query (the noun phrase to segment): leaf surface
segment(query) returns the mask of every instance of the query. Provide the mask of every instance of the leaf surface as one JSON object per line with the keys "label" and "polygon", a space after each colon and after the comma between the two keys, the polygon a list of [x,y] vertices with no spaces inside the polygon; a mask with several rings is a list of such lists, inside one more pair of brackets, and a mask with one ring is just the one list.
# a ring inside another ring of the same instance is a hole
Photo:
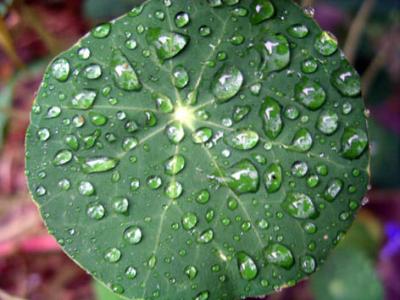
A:
{"label": "leaf surface", "polygon": [[55,59],[48,69],[32,112],[32,119],[27,135],[26,163],[30,189],[51,232],[74,260],[114,291],[130,299],[232,299],[269,294],[285,286],[292,285],[315,271],[350,225],[366,191],[368,182],[368,141],[363,102],[359,94],[359,77],[342,56],[334,36],[321,30],[316,23],[291,1],[150,0],[115,21],[97,26],[75,46]]}

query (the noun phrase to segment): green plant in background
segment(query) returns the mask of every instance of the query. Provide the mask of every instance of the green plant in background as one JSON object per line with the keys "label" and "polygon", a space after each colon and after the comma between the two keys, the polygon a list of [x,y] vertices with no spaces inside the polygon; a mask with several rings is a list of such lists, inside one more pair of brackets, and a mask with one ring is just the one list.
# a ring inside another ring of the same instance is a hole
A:
{"label": "green plant in background", "polygon": [[270,294],[284,287],[292,285],[316,271],[350,226],[368,186],[368,139],[359,77],[342,55],[335,37],[321,30],[311,17],[290,0],[278,1],[256,0],[164,1],[150,0],[118,19],[98,26],[72,48],[55,59],[48,68],[33,108],[26,141],[26,164],[30,190],[50,231],[71,257],[96,278],[117,293],[128,299],[231,299]]}

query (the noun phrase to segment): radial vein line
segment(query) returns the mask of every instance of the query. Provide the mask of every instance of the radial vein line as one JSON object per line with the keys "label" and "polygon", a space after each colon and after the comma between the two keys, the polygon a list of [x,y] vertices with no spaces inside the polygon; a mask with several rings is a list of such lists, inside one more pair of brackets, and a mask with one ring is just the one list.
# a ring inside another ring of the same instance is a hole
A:
{"label": "radial vein line", "polygon": [[[229,19],[228,18],[222,22],[223,24],[220,36],[219,37],[217,43],[214,47],[210,53],[207,57],[201,68],[198,79],[197,80],[194,89],[197,90],[203,78],[204,73],[207,65],[206,62],[212,58],[215,54],[217,50],[221,44],[225,33],[226,27],[227,24]],[[219,18],[218,15],[217,18]]]}
{"label": "radial vein line", "polygon": [[193,108],[194,111],[196,111],[203,108],[208,106],[214,103],[215,103],[215,99],[211,99],[213,100],[210,100],[204,103],[198,105]]}
{"label": "radial vein line", "polygon": [[206,121],[200,120],[196,120],[196,122],[210,125],[211,126],[226,130],[227,131],[231,131],[229,132],[236,131],[232,128],[230,128],[219,124],[212,121]]}
{"label": "radial vein line", "polygon": [[[212,156],[212,155],[208,149],[203,146],[202,147],[209,158],[214,165],[218,172],[220,174],[225,186],[228,188],[229,192],[238,202],[241,208],[245,215],[245,216],[248,220],[252,220],[252,219],[246,208],[239,197],[235,194],[223,178],[223,173],[218,164]],[[265,247],[262,239],[259,233],[255,228],[254,232],[259,243],[261,247]]]}

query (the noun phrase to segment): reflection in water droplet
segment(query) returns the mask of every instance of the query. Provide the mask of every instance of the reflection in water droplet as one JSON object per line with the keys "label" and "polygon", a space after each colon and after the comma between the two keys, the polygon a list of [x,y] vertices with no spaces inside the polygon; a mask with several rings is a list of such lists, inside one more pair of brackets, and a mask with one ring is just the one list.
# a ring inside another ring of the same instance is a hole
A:
{"label": "reflection in water droplet", "polygon": [[188,36],[174,32],[170,32],[164,31],[160,28],[149,28],[146,36],[148,43],[152,44],[155,47],[157,55],[160,60],[166,60],[174,57],[182,51],[186,47],[189,42],[190,38]]}
{"label": "reflection in water droplet", "polygon": [[365,131],[361,129],[352,127],[346,127],[341,139],[342,151],[342,156],[348,159],[355,159],[361,156],[367,148],[368,144],[368,137]]}
{"label": "reflection in water droplet", "polygon": [[214,95],[220,103],[226,102],[236,96],[240,90],[244,81],[243,75],[237,67],[233,65],[224,65],[218,70],[213,79],[211,88]]}
{"label": "reflection in water droplet", "polygon": [[282,208],[294,218],[303,219],[313,218],[317,216],[317,211],[312,200],[308,195],[301,193],[295,192],[297,193],[289,193],[285,200],[282,204]]}
{"label": "reflection in water droplet", "polygon": [[264,252],[265,257],[267,261],[268,262],[272,264],[276,265],[285,269],[290,269],[293,265],[294,264],[294,260],[293,255],[290,249],[283,245],[278,243],[276,243],[267,247]]}
{"label": "reflection in water droplet", "polygon": [[225,141],[229,145],[236,149],[241,150],[248,150],[252,149],[257,146],[257,145],[259,141],[259,135],[254,131],[247,129],[240,129],[226,137]]}
{"label": "reflection in water droplet", "polygon": [[237,252],[237,260],[240,274],[242,278],[248,281],[252,280],[257,277],[258,271],[257,266],[255,262],[247,253],[243,252],[239,252],[238,254]]}
{"label": "reflection in water droplet", "polygon": [[111,59],[110,66],[112,70],[112,75],[115,85],[119,88],[126,91],[137,91],[141,89],[142,85],[139,80],[138,76],[135,70],[129,61],[123,53],[119,50],[113,50]]}
{"label": "reflection in water droplet", "polygon": [[108,171],[113,169],[118,165],[119,161],[118,159],[109,157],[95,157],[93,158],[87,158],[83,160],[82,165],[82,170],[86,173],[88,174],[93,173],[99,173]]}
{"label": "reflection in water droplet", "polygon": [[251,15],[250,20],[252,24],[258,24],[264,21],[269,19],[274,15],[275,9],[271,1],[265,0],[253,0],[250,7],[251,11]]}
{"label": "reflection in water droplet", "polygon": [[271,139],[276,139],[281,132],[283,127],[283,122],[281,116],[281,107],[277,101],[270,97],[266,97],[261,107],[260,111],[260,115],[263,121],[264,134]]}

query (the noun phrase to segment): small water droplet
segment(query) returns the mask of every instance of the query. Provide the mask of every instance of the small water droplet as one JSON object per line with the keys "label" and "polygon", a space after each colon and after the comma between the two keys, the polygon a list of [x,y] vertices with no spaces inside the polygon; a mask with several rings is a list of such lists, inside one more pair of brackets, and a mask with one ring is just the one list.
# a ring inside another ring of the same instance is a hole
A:
{"label": "small water droplet", "polygon": [[346,127],[343,134],[341,139],[342,151],[342,156],[348,159],[355,159],[361,156],[367,148],[368,144],[368,137],[365,131],[361,129],[352,127]]}
{"label": "small water droplet", "polygon": [[110,248],[106,253],[104,257],[106,261],[108,261],[110,263],[116,263],[121,259],[122,255],[121,251],[117,248]]}
{"label": "small water droplet", "polygon": [[129,226],[124,232],[123,236],[125,241],[126,241],[130,244],[134,245],[138,244],[142,241],[143,235],[141,228],[135,225],[131,226]]}
{"label": "small water droplet", "polygon": [[315,49],[321,54],[325,56],[329,56],[333,54],[337,51],[338,47],[338,42],[335,36],[329,32],[326,31],[322,31],[316,38],[314,45]]}
{"label": "small water droplet", "polygon": [[98,38],[100,39],[105,38],[110,34],[111,30],[111,24],[109,23],[106,23],[99,25],[93,29],[91,33],[93,37]]}
{"label": "small water droplet", "polygon": [[289,248],[281,244],[277,243],[276,243],[267,247],[264,252],[265,257],[267,261],[268,262],[272,264],[276,265],[285,269],[289,269],[293,266],[294,262],[293,254]]}
{"label": "small water droplet", "polygon": [[296,192],[294,193],[289,193],[285,200],[282,204],[282,208],[290,215],[295,218],[304,219],[313,218],[317,216],[317,211],[312,200],[308,195],[301,193]]}
{"label": "small water droplet", "polygon": [[96,92],[92,90],[85,90],[75,95],[71,102],[73,107],[73,108],[81,110],[86,110],[90,109],[93,105],[97,96]]}
{"label": "small water droplet", "polygon": [[307,78],[303,78],[295,87],[295,96],[296,100],[303,104],[303,105],[311,110],[316,110],[320,108],[324,104],[326,100],[326,93],[320,84],[312,80]]}
{"label": "small water droplet", "polygon": [[264,176],[264,181],[268,192],[271,193],[277,192],[280,188],[282,184],[282,179],[283,175],[282,172],[282,168],[279,164],[275,163],[273,163],[267,168],[265,173]]}
{"label": "small water droplet", "polygon": [[106,172],[113,169],[118,165],[119,161],[118,159],[109,157],[106,157],[102,156],[104,157],[99,157],[87,158],[82,161],[82,169],[86,174],[97,173]]}
{"label": "small water droplet", "polygon": [[260,115],[263,121],[264,134],[271,139],[276,139],[282,131],[283,127],[283,123],[281,115],[281,108],[278,102],[274,99],[270,97],[266,97],[261,107]]}
{"label": "small water droplet", "polygon": [[60,150],[55,156],[53,160],[54,165],[59,166],[65,165],[66,164],[72,160],[73,156],[72,152],[68,150]]}
{"label": "small water droplet", "polygon": [[52,65],[51,68],[51,73],[54,78],[61,82],[65,82],[69,77],[70,73],[70,65],[68,61],[64,58],[60,58],[56,60],[55,60]]}
{"label": "small water droplet", "polygon": [[198,219],[196,215],[197,214],[195,214],[191,212],[187,212],[189,213],[185,213],[182,218],[182,225],[184,229],[188,231],[193,229],[197,224],[198,223]]}
{"label": "small water droplet", "polygon": [[249,281],[253,280],[257,276],[258,272],[257,266],[254,260],[246,253],[242,251],[242,252],[237,253],[237,261],[241,277],[246,280]]}

